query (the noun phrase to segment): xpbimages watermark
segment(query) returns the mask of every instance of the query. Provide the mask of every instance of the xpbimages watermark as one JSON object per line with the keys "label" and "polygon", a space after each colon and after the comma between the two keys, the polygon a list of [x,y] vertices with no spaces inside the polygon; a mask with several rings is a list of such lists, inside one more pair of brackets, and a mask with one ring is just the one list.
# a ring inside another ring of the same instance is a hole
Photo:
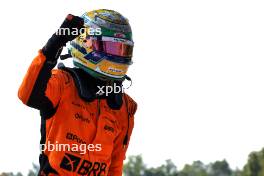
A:
{"label": "xpbimages watermark", "polygon": [[101,95],[105,94],[107,97],[110,93],[114,92],[112,93],[122,93],[120,92],[124,93],[124,88],[121,84],[121,86],[116,84],[115,82],[113,86],[97,86],[98,90],[96,93],[97,95]]}
{"label": "xpbimages watermark", "polygon": [[62,151],[64,152],[69,151],[78,153],[82,154],[86,154],[87,151],[93,152],[97,152],[102,150],[102,145],[100,144],[84,144],[86,143],[78,144],[65,144],[59,143],[57,140],[55,143],[51,143],[49,140],[46,144],[40,144],[40,150],[41,152],[48,151],[58,151],[58,152]]}
{"label": "xpbimages watermark", "polygon": [[59,28],[57,32],[56,31],[56,35],[73,35],[77,36],[81,34],[85,33],[91,36],[98,35],[102,35],[102,33],[101,28],[97,27],[99,28],[79,28],[81,29],[75,28]]}

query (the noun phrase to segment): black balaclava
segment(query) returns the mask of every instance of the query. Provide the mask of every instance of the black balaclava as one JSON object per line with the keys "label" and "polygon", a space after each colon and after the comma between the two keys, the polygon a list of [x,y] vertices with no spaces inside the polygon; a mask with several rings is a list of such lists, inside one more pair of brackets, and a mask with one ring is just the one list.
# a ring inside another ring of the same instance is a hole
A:
{"label": "black balaclava", "polygon": [[[102,80],[94,77],[88,73],[81,69],[76,67],[75,68],[71,68],[65,67],[61,62],[58,66],[58,68],[63,70],[69,72],[73,78],[76,86],[77,87],[79,96],[85,101],[91,102],[95,99],[106,99],[108,105],[111,109],[115,110],[119,110],[121,107],[123,103],[122,96],[123,92],[122,81]],[[122,90],[117,93],[113,92],[113,91],[107,95],[106,95],[105,91],[103,94],[97,94],[100,89],[99,87],[114,86],[114,85],[120,87],[121,89]]]}

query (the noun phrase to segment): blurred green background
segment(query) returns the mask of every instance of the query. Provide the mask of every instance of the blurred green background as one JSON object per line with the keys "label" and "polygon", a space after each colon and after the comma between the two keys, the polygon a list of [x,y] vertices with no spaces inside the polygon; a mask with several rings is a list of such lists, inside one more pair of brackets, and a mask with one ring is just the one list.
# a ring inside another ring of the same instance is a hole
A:
{"label": "blurred green background", "polygon": [[[248,160],[242,169],[236,168],[238,169],[231,169],[228,162],[225,160],[212,162],[208,164],[205,164],[201,161],[195,161],[191,164],[187,164],[180,170],[177,169],[177,167],[170,159],[165,161],[165,163],[160,166],[156,167],[147,167],[141,155],[133,156],[128,157],[127,161],[124,165],[123,175],[126,176],[264,176],[264,147],[261,151],[253,152],[249,154]],[[37,164],[33,164],[33,168],[28,172],[27,176],[37,176],[39,168]],[[21,172],[15,173],[9,172],[11,173],[1,173],[0,176],[23,176]]]}

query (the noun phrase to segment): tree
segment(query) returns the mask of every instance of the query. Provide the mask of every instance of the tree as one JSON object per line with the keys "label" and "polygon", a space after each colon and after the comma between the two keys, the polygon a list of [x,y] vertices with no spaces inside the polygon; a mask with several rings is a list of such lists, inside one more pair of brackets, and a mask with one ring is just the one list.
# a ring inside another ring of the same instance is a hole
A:
{"label": "tree", "polygon": [[208,176],[207,173],[207,166],[206,166],[200,161],[194,161],[191,165],[187,164],[186,164],[182,170],[182,171],[179,172],[179,176]]}
{"label": "tree", "polygon": [[230,169],[229,165],[226,160],[222,160],[224,161],[217,161],[213,163],[212,162],[209,166],[209,174],[207,175],[212,176],[231,176],[233,174],[231,169]]}
{"label": "tree", "polygon": [[1,173],[0,176],[23,176],[22,173],[18,172],[17,174],[12,173],[14,172],[10,172],[8,173]]}
{"label": "tree", "polygon": [[241,170],[237,168],[237,169],[233,171],[232,176],[242,176],[242,171]]}
{"label": "tree", "polygon": [[175,176],[179,175],[177,173],[177,169],[173,162],[170,160],[166,160],[166,163],[161,166],[160,166],[156,168],[145,169],[145,171],[144,176]]}
{"label": "tree", "polygon": [[242,176],[263,176],[264,174],[264,147],[261,151],[257,152],[252,152],[249,156],[247,164],[244,167],[242,174]]}
{"label": "tree", "polygon": [[146,168],[141,155],[137,155],[139,156],[131,156],[128,158],[128,162],[124,165],[124,172],[123,172],[125,176],[142,176],[145,172],[145,168]]}
{"label": "tree", "polygon": [[33,164],[33,169],[29,170],[29,172],[27,176],[37,176],[39,171],[39,166],[33,163],[32,166]]}

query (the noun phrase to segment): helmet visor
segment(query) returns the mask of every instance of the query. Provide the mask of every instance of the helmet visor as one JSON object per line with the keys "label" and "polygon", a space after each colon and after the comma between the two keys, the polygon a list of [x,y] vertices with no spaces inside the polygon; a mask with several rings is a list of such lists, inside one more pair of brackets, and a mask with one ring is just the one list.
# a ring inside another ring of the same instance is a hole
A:
{"label": "helmet visor", "polygon": [[123,57],[132,57],[133,47],[134,46],[130,45],[120,42],[105,41],[99,40],[92,40],[92,45],[94,50],[97,51],[102,52],[113,55]]}

